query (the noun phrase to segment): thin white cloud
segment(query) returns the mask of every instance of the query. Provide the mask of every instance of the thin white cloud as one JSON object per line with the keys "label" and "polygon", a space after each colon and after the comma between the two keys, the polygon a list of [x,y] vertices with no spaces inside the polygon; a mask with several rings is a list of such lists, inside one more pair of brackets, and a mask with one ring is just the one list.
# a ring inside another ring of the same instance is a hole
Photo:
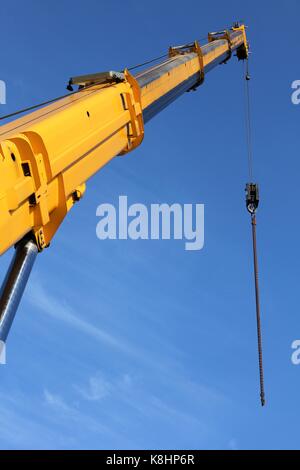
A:
{"label": "thin white cloud", "polygon": [[0,395],[0,420],[1,418],[0,435],[1,449],[48,449],[63,448],[73,445],[71,437],[65,435],[56,428],[55,430],[48,421],[46,416],[42,415],[36,411],[37,406],[33,407],[24,394],[19,393],[15,396],[3,394]]}
{"label": "thin white cloud", "polygon": [[36,282],[32,282],[29,287],[28,292],[28,298],[30,303],[36,308],[54,318],[67,324],[73,328],[99,341],[108,346],[127,354],[134,355],[138,354],[136,350],[123,341],[102,329],[93,325],[76,314],[70,306],[65,303],[62,303],[58,301],[48,293],[40,283]]}
{"label": "thin white cloud", "polygon": [[[75,385],[74,388],[83,399],[90,401],[100,401],[106,398],[111,398],[111,404],[114,400],[119,403],[123,403],[125,408],[128,407],[144,417],[144,418],[152,420],[155,415],[159,421],[166,421],[183,424],[194,427],[203,437],[208,430],[207,427],[197,415],[186,410],[183,402],[176,406],[171,406],[168,401],[154,395],[143,387],[142,381],[132,377],[130,374],[126,373],[119,377],[107,380],[102,373],[96,373],[88,379],[88,383],[82,386]],[[189,392],[188,387],[185,392],[188,396]],[[185,403],[186,395],[183,400]]]}
{"label": "thin white cloud", "polygon": [[[39,281],[33,278],[32,281],[28,287],[27,298],[31,304],[37,309],[45,313],[56,320],[63,322],[77,331],[90,337],[106,346],[131,357],[135,360],[144,365],[156,370],[160,370],[165,374],[170,368],[170,361],[167,365],[161,360],[157,360],[146,351],[132,345],[99,327],[94,325],[81,317],[76,313],[72,307],[65,302],[63,303],[50,295]],[[175,365],[174,359],[172,365]]]}
{"label": "thin white cloud", "polygon": [[[58,321],[63,322],[68,326],[118,352],[130,356],[135,362],[129,361],[136,366],[136,360],[142,366],[143,374],[137,378],[127,372],[118,376],[108,376],[99,371],[88,376],[85,382],[69,384],[69,391],[64,388],[53,393],[45,388],[44,395],[45,404],[55,412],[57,421],[63,423],[72,422],[79,426],[96,433],[114,434],[117,422],[124,426],[128,426],[128,413],[135,419],[140,419],[142,415],[146,421],[155,419],[167,426],[174,423],[182,423],[184,428],[191,427],[203,442],[209,434],[214,432],[211,426],[207,426],[211,413],[215,414],[220,407],[230,404],[223,394],[212,387],[199,383],[188,378],[180,363],[173,356],[156,360],[151,353],[134,347],[106,331],[90,323],[85,319],[81,318],[72,307],[55,299],[37,281],[31,284],[28,299],[33,306]],[[158,381],[165,394],[167,390],[177,391],[174,396],[173,392],[168,400],[168,395],[160,396],[157,391],[156,386],[150,389],[144,384],[143,373],[147,375]],[[96,416],[107,425],[101,424],[91,416],[91,411],[86,415],[80,411],[81,407],[85,410],[95,406],[97,410]],[[124,406],[124,414],[115,412],[121,402]],[[72,397],[71,404],[66,398],[66,394]],[[72,389],[76,394],[71,395]]]}
{"label": "thin white cloud", "polygon": [[79,386],[75,385],[74,387],[78,392],[84,400],[93,401],[98,401],[103,399],[111,395],[113,391],[114,387],[112,383],[105,379],[102,374],[98,374],[91,376],[88,380],[88,386]]}
{"label": "thin white cloud", "polygon": [[[77,442],[82,442],[82,435],[85,435],[89,447],[91,446],[90,441],[92,435],[94,440],[98,435],[100,448],[102,441],[115,443],[115,447],[117,447],[119,442],[124,444],[129,448],[132,446],[128,439],[127,435],[120,433],[118,428],[112,426],[103,409],[101,409],[102,413],[88,413],[81,411],[79,402],[72,402],[70,403],[60,395],[54,394],[47,389],[44,389],[43,395],[45,404],[52,412],[52,419],[60,428],[65,429],[68,436],[71,436],[75,443]],[[105,419],[107,423],[104,423]]]}
{"label": "thin white cloud", "polygon": [[172,420],[176,423],[187,424],[195,427],[204,435],[208,430],[207,426],[203,422],[203,421],[198,418],[196,413],[190,413],[179,408],[176,408],[165,403],[160,397],[153,396],[149,399],[153,409],[154,409],[162,415],[162,414]]}
{"label": "thin white cloud", "polygon": [[70,408],[59,395],[55,395],[51,393],[46,389],[44,391],[44,396],[45,402],[49,405],[54,407],[62,411],[68,412],[70,409]]}
{"label": "thin white cloud", "polygon": [[[131,357],[145,368],[146,367],[160,377],[160,381],[167,383],[173,383],[173,386],[181,393],[190,395],[193,400],[210,402],[215,404],[228,403],[227,399],[222,392],[211,387],[186,378],[180,364],[173,356],[166,361],[163,357],[157,359],[152,355],[154,351],[149,352],[133,346],[121,339],[83,319],[66,303],[63,304],[50,295],[38,281],[33,281],[29,288],[29,300],[36,308],[59,321],[63,322],[82,333],[105,345]],[[90,389],[85,394],[95,401],[98,394],[101,398],[111,392],[111,385],[103,382],[101,384],[98,379],[91,377]]]}

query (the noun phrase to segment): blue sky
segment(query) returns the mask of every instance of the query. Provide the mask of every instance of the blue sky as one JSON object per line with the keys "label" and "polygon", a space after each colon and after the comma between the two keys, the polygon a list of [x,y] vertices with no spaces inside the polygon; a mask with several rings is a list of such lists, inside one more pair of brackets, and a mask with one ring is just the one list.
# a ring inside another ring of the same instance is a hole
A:
{"label": "blue sky", "polygon": [[[190,41],[242,18],[249,26],[249,38],[252,48],[252,90],[255,164],[255,173],[261,189],[261,205],[258,218],[258,233],[264,338],[267,407],[262,410],[259,405],[255,317],[249,216],[244,206],[244,185],[247,180],[245,148],[242,67],[235,59],[209,73],[204,86],[195,93],[186,94],[147,124],[144,144],[131,154],[114,160],[90,181],[84,199],[72,210],[49,249],[39,256],[31,281],[10,334],[8,345],[8,365],[0,367],[0,449],[87,449],[166,448],[223,449],[300,448],[298,438],[300,369],[291,363],[291,342],[300,337],[299,306],[299,213],[298,177],[300,168],[298,146],[300,108],[291,104],[291,83],[299,77],[298,55],[299,1],[288,0],[284,3],[223,1],[208,2],[140,1],[88,2],[13,0],[1,4],[1,32],[5,47],[1,48],[1,79],[7,82],[7,105],[0,108],[5,113],[62,94],[69,76],[133,65],[165,52],[169,45]],[[188,252],[179,241],[99,241],[96,236],[96,207],[103,202],[116,203],[121,194],[126,194],[130,203],[205,203],[205,246],[202,251]],[[12,252],[1,257],[0,274],[4,275]]]}

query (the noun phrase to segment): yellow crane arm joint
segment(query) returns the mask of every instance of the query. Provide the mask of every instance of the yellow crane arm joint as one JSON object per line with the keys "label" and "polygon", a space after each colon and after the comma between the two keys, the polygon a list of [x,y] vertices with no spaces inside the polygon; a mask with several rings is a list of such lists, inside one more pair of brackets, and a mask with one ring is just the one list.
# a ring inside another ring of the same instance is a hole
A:
{"label": "yellow crane arm joint", "polygon": [[130,115],[130,122],[127,127],[128,143],[127,147],[120,154],[121,156],[131,151],[137,147],[142,143],[144,136],[144,127],[142,106],[141,97],[141,92],[140,87],[137,81],[133,75],[126,69],[124,70],[125,81],[130,85],[131,92],[127,92],[122,94],[124,109],[129,111]]}

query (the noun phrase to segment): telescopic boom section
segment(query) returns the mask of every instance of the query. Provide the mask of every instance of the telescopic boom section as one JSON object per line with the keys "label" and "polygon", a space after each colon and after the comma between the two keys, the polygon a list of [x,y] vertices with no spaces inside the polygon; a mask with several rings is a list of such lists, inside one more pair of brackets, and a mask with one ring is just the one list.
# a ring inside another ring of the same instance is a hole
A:
{"label": "telescopic boom section", "polygon": [[78,91],[22,118],[0,127],[0,255],[12,246],[16,246],[15,255],[0,291],[0,345],[5,342],[38,252],[49,245],[56,231],[70,209],[84,194],[86,181],[115,156],[125,154],[135,148],[142,142],[144,134],[144,124],[169,104],[186,91],[193,90],[203,83],[206,73],[218,64],[228,61],[234,51],[240,61],[248,57],[248,46],[244,27],[237,24],[231,30],[208,34],[208,44],[201,47],[198,42],[170,48],[168,59],[133,76],[128,71],[100,73],[71,79],[68,86],[69,91],[74,84],[80,85]]}
{"label": "telescopic boom section", "polygon": [[67,213],[84,194],[86,181],[115,156],[125,154],[141,144],[144,134],[144,124],[186,91],[193,90],[203,83],[206,73],[214,67],[229,60],[233,52],[242,60],[248,57],[248,48],[244,26],[236,25],[231,30],[208,34],[208,44],[201,47],[198,42],[170,48],[168,59],[133,76],[126,70],[122,72],[108,72],[78,77],[70,80],[68,90],[75,84],[79,85],[78,91],[22,118],[0,127],[0,255],[15,244],[15,255],[0,291],[0,342],[5,342],[38,252],[48,246]]}
{"label": "telescopic boom section", "polygon": [[79,91],[52,104],[5,125],[0,127],[0,255],[29,234],[36,243],[39,251],[48,246],[57,229],[70,209],[83,196],[86,181],[115,156],[125,154],[135,148],[142,142],[144,133],[144,124],[186,91],[194,89],[203,82],[206,73],[219,64],[226,62],[235,51],[239,60],[247,58],[248,48],[244,25],[236,25],[231,30],[208,34],[208,44],[200,46],[197,41],[191,44],[170,48],[168,59],[133,76],[126,69],[124,73],[104,73],[84,77],[72,83],[80,83]]}

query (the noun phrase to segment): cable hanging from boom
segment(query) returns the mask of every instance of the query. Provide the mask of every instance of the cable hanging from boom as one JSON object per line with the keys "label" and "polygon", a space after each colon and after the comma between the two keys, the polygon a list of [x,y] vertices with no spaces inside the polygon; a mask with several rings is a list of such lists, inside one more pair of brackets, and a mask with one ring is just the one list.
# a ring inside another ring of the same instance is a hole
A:
{"label": "cable hanging from boom", "polygon": [[249,82],[251,78],[249,71],[249,58],[247,58],[245,64],[245,116],[246,128],[247,150],[248,164],[249,180],[250,182],[246,184],[246,207],[251,216],[252,234],[253,254],[254,272],[255,288],[256,310],[257,331],[258,351],[259,366],[260,388],[260,393],[261,405],[265,407],[265,397],[264,381],[263,360],[262,336],[261,325],[260,300],[259,288],[258,269],[257,241],[256,232],[256,213],[259,203],[259,189],[257,184],[253,182],[253,158],[252,139],[251,116],[251,106]]}
{"label": "cable hanging from boom", "polygon": [[246,130],[247,148],[248,164],[249,178],[251,182],[253,178],[253,159],[252,138],[251,115],[250,96],[250,92],[249,83],[251,79],[249,68],[249,58],[247,58],[245,62],[245,71],[244,69],[245,77],[245,116]]}

